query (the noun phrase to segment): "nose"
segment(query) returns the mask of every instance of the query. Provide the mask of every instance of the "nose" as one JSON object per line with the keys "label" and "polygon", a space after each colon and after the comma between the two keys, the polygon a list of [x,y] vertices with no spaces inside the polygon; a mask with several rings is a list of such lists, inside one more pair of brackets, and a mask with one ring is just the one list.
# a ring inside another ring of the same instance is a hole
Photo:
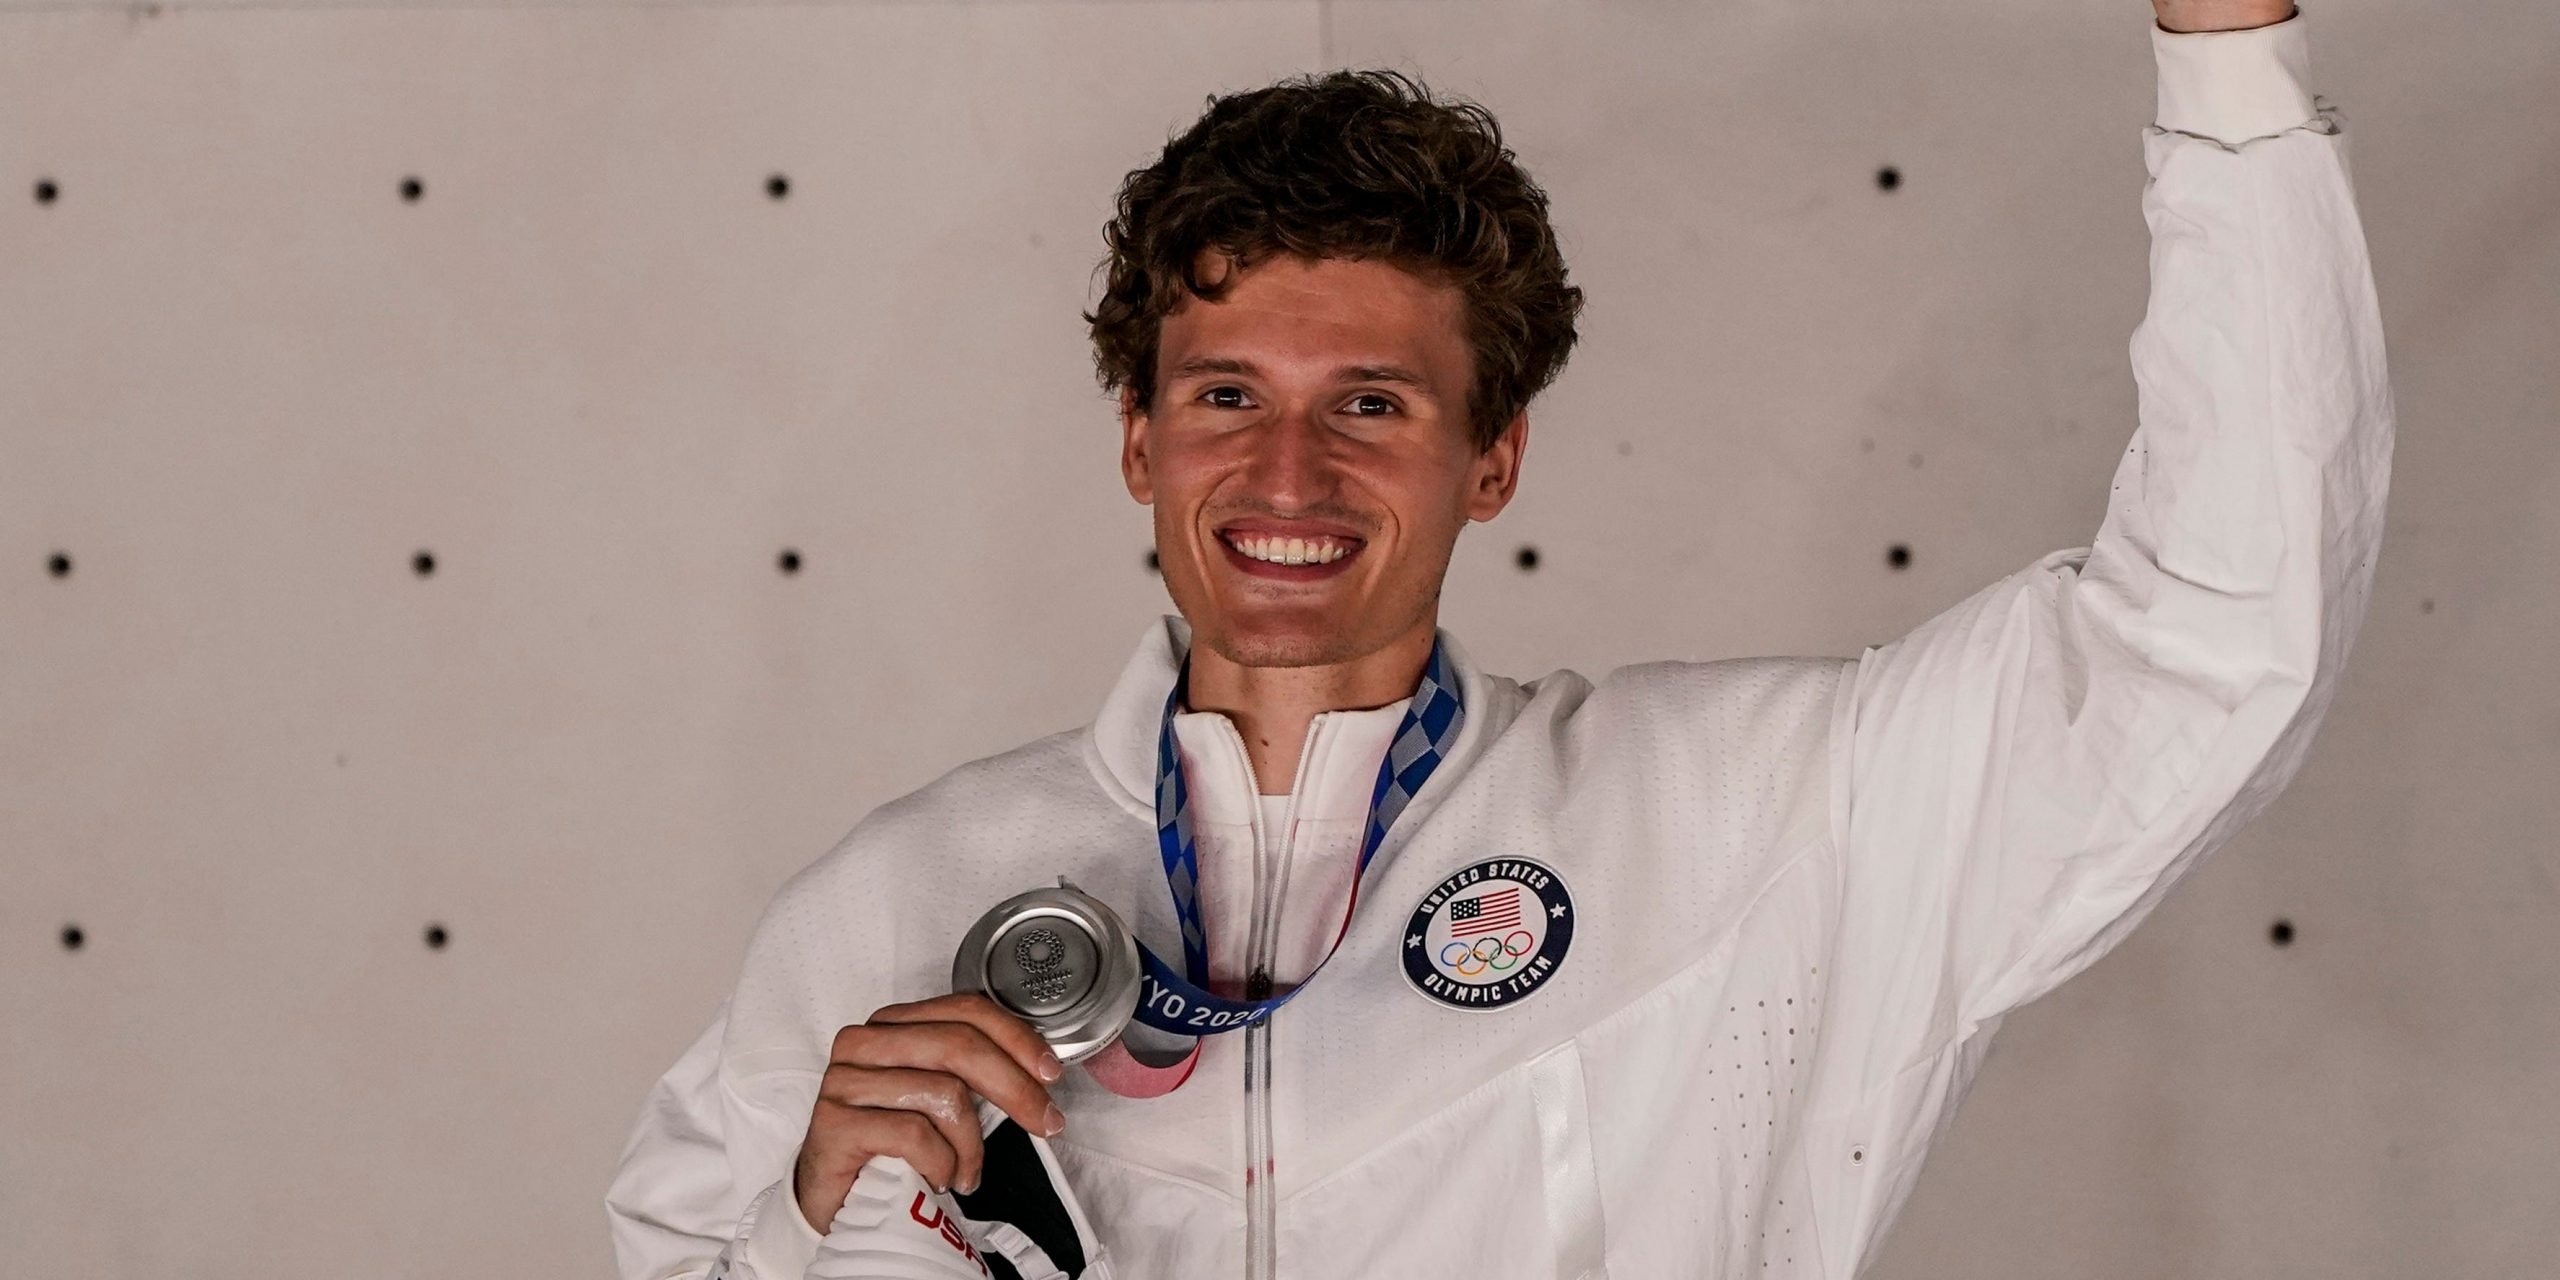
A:
{"label": "nose", "polygon": [[1312,409],[1275,415],[1255,435],[1247,476],[1252,493],[1277,511],[1297,512],[1329,498],[1334,483],[1331,434]]}

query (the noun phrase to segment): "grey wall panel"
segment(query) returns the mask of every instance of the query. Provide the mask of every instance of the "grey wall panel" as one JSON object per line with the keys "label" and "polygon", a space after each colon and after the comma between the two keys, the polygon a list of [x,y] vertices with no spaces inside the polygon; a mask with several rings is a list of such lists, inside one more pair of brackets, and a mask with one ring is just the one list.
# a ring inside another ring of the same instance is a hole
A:
{"label": "grey wall panel", "polygon": [[[1554,203],[1589,311],[1575,364],[1537,408],[1520,500],[1461,541],[1443,617],[1497,671],[1759,653],[1855,653],[2052,549],[2086,544],[2132,416],[2124,343],[2144,305],[2140,140],[2153,85],[2140,0],[2060,4],[993,3],[772,6],[62,6],[7,0],[0,26],[0,385],[0,1020],[0,1243],[106,1275],[601,1274],[603,1187],[640,1097],[733,981],[744,935],[772,890],[872,807],[963,761],[1084,720],[1162,598],[1078,322],[1113,185],[1214,92],[1321,65],[1391,63],[1489,103]],[[2542,1276],[2559,1246],[2557,969],[2560,682],[2549,666],[2560,471],[2560,9],[2520,0],[2445,10],[2334,0],[2312,14],[2316,82],[2347,109],[2403,421],[2385,563],[2341,699],[2296,786],[2118,952],[2009,1023],[1875,1272],[1881,1276]]]}
{"label": "grey wall panel", "polygon": [[12,1255],[96,1259],[95,1275],[572,1275],[605,1270],[603,1189],[642,1096],[732,984],[747,928],[774,888],[876,805],[969,758],[1084,720],[1163,594],[1145,567],[1146,515],[1116,483],[1113,416],[1092,382],[1079,312],[1114,185],[1215,89],[1258,82],[1315,58],[1311,7],[1158,4],[634,10],[58,13],[0,19],[0,432],[0,542],[13,566],[0,593],[0,834],[12,883],[0,899],[0,1235]]}

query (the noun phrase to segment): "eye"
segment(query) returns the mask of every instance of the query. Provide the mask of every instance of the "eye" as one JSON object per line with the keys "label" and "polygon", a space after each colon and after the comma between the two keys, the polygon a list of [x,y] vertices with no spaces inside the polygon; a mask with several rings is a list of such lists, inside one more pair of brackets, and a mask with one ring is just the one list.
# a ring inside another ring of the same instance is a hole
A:
{"label": "eye", "polygon": [[1249,402],[1242,388],[1229,384],[1223,384],[1209,388],[1200,397],[1215,407],[1224,408],[1241,408],[1248,407]]}
{"label": "eye", "polygon": [[1348,403],[1354,416],[1379,416],[1397,411],[1398,407],[1392,399],[1379,393],[1360,393]]}

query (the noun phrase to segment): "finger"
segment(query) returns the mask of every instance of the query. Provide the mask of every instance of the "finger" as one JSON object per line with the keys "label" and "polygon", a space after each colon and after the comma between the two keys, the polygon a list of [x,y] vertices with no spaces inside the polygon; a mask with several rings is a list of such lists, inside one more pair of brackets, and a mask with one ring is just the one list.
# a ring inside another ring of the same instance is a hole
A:
{"label": "finger", "polygon": [[974,1025],[955,1022],[903,1024],[869,1024],[848,1028],[838,1038],[839,1061],[858,1067],[910,1068],[958,1076],[975,1094],[988,1100],[1032,1133],[1052,1137],[1063,1128],[1063,1115],[1053,1105],[1045,1088]]}
{"label": "finger", "polygon": [[974,1191],[983,1172],[983,1138],[970,1090],[961,1078],[937,1072],[898,1068],[873,1068],[833,1063],[821,1084],[822,1094],[850,1108],[911,1111],[927,1118],[956,1156],[952,1183],[964,1191]]}
{"label": "finger", "polygon": [[848,1136],[866,1157],[885,1155],[904,1160],[938,1192],[949,1190],[958,1164],[958,1156],[931,1120],[918,1112],[890,1109],[853,1108],[848,1125]]}
{"label": "finger", "polygon": [[869,1021],[905,1024],[936,1022],[962,1022],[974,1027],[1007,1054],[1023,1071],[1044,1082],[1054,1082],[1064,1076],[1063,1065],[1044,1039],[1030,1025],[980,992],[950,994],[921,1001],[885,1006],[874,1013]]}

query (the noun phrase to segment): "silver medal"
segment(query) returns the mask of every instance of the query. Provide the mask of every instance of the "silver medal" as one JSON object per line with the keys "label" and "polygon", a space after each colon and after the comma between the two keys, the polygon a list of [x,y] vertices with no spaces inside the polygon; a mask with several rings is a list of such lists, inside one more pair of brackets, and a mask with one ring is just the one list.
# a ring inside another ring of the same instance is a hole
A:
{"label": "silver medal", "polygon": [[952,985],[957,992],[981,992],[1037,1029],[1063,1062],[1074,1063],[1101,1050],[1117,1038],[1135,1011],[1141,990],[1137,941],[1110,908],[1061,878],[1058,887],[1032,890],[1007,899],[979,918],[963,939],[953,960]]}

